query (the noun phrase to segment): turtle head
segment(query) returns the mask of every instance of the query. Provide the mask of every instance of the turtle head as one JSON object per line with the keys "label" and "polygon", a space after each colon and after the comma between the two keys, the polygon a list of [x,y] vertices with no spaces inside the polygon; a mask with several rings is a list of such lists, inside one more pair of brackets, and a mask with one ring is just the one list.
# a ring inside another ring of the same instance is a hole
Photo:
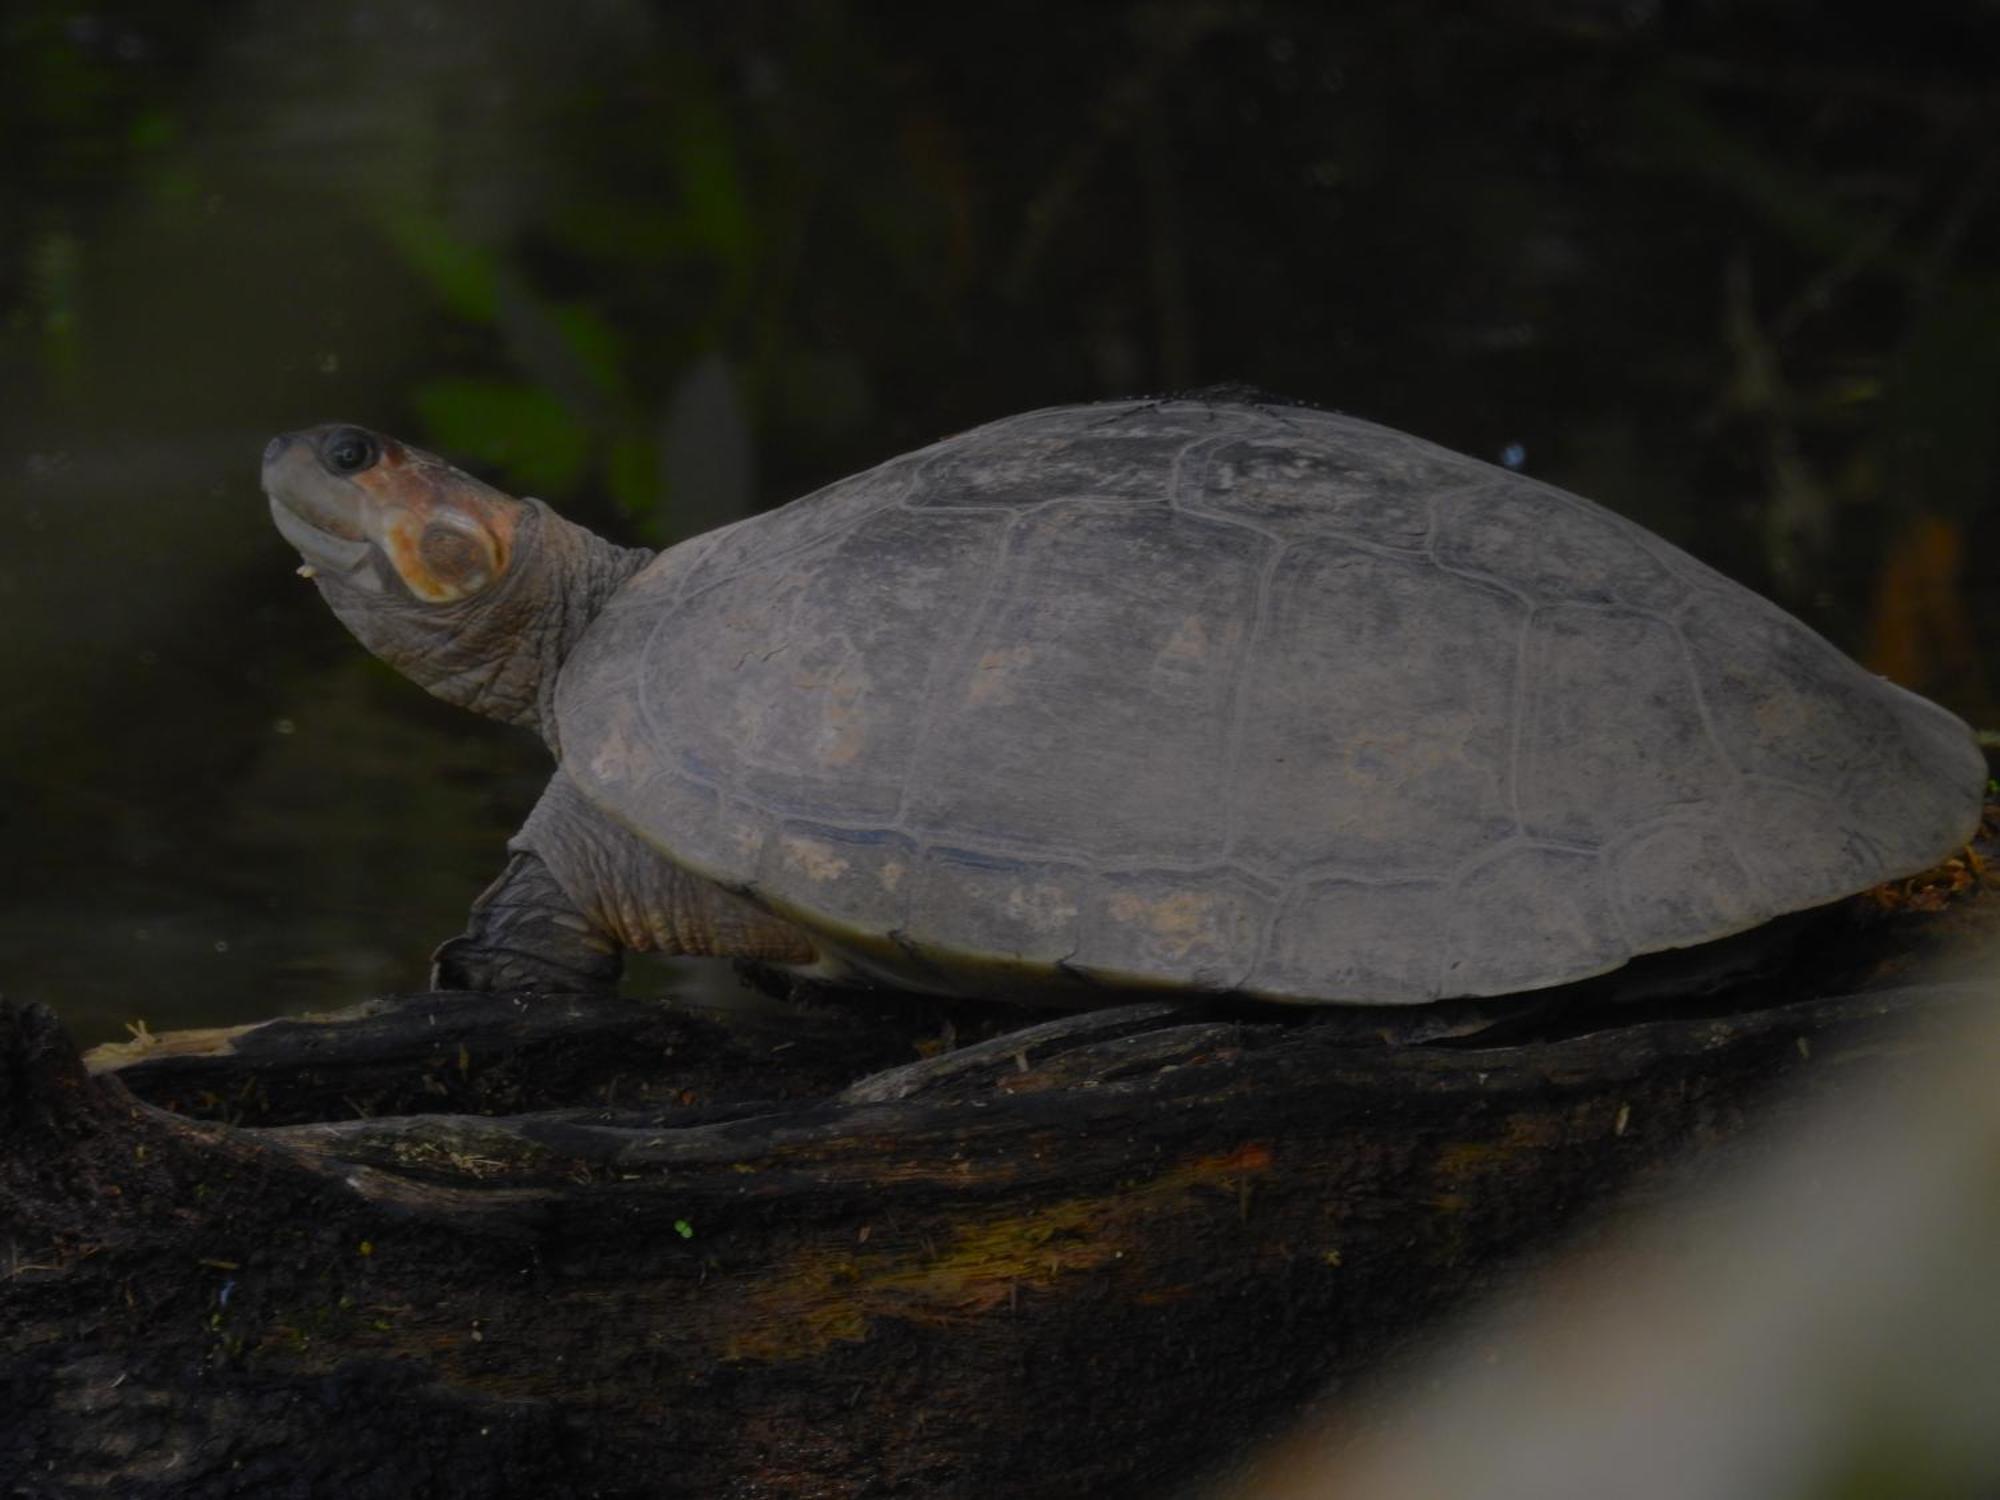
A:
{"label": "turtle head", "polygon": [[314,580],[331,609],[364,645],[438,696],[500,719],[539,727],[553,740],[548,710],[563,656],[599,606],[650,554],[619,548],[559,518],[540,502],[509,496],[429,453],[356,425],[326,424],[274,437],[263,452],[262,481],[278,531],[302,554],[301,574]]}
{"label": "turtle head", "polygon": [[323,576],[339,587],[416,606],[454,606],[491,588],[507,575],[526,505],[428,453],[358,426],[328,424],[273,438],[264,451],[262,478],[278,530],[301,552],[307,577]]}

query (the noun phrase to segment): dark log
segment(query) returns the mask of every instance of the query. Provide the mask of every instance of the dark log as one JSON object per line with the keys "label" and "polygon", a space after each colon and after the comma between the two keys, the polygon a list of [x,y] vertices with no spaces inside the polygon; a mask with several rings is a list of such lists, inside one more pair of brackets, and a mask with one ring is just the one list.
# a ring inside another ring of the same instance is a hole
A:
{"label": "dark log", "polygon": [[852,1079],[908,1059],[927,1039],[942,1046],[944,1014],[923,1014],[889,996],[868,1009],[843,1011],[802,1005],[746,1004],[722,1012],[696,1005],[657,1006],[610,998],[433,993],[383,998],[329,1016],[288,1018],[241,1026],[164,1034],[96,1048],[89,1059],[93,1071],[117,1073],[137,1095],[178,1113],[235,1124],[277,1125],[351,1116],[520,1112],[562,1103],[703,1105],[825,1097]]}
{"label": "dark log", "polygon": [[1533,1031],[1384,1046],[1326,1018],[1152,1003],[1046,1021],[992,1009],[960,1012],[995,1036],[943,1049],[937,1009],[884,997],[706,1013],[668,1004],[430,995],[383,999],[343,1016],[168,1037],[80,1059],[45,1010],[0,1004],[0,1477],[13,1493],[451,1495],[1153,1495],[1288,1424],[1312,1395],[1372,1367],[1429,1319],[1574,1234],[1583,1209],[1676,1182],[1742,1134],[1783,1080],[1796,1102],[1851,1088],[1862,1067],[1922,1050],[1904,1023],[1961,1005],[1977,989],[1908,983],[1909,954],[1993,924],[1992,901],[1924,898],[1919,910],[1861,924],[1873,988],[1831,999],[1822,975],[1801,999],[1771,989],[1640,1012],[1536,1008]]}
{"label": "dark log", "polygon": [[1994,1273],[1994,1224],[2000,1220],[2000,1006],[2000,987],[1986,974],[1983,1003],[1962,1007],[1897,1075],[1841,1092],[1760,1141],[1729,1174],[1619,1225],[1439,1331],[1418,1359],[1379,1376],[1291,1443],[1261,1453],[1211,1500],[1425,1500],[1446,1495],[1541,1500],[2000,1495],[2000,1283]]}

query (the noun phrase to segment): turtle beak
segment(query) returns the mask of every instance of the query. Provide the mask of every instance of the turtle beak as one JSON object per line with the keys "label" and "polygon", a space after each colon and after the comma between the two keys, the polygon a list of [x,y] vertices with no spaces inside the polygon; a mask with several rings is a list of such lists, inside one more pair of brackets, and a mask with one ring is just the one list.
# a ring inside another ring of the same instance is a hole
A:
{"label": "turtle beak", "polygon": [[261,479],[277,529],[302,555],[306,577],[330,573],[363,590],[380,593],[384,585],[376,569],[368,566],[375,553],[363,523],[367,500],[360,488],[329,473],[317,460],[309,434],[289,433],[272,438],[264,450]]}

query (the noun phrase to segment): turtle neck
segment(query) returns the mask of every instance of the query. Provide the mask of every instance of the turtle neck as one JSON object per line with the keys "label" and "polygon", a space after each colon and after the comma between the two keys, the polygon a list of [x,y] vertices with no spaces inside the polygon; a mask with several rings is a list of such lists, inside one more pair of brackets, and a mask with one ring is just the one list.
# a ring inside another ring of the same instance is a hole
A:
{"label": "turtle neck", "polygon": [[499,586],[442,609],[430,605],[405,618],[412,629],[387,633],[380,628],[382,601],[323,574],[318,581],[327,603],[376,653],[439,698],[498,720],[534,728],[553,751],[558,748],[552,703],[563,663],[608,600],[656,554],[647,549],[622,547],[562,518],[540,500],[523,499],[527,509],[514,540],[513,562]]}

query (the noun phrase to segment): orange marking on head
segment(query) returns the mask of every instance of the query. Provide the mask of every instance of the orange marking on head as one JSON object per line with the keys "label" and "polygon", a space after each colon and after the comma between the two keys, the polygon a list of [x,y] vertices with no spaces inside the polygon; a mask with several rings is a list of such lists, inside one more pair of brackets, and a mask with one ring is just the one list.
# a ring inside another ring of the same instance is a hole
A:
{"label": "orange marking on head", "polygon": [[402,579],[417,597],[433,603],[449,603],[477,592],[504,575],[510,563],[523,508],[522,503],[425,454],[385,440],[381,460],[354,480],[375,507],[380,542]]}

